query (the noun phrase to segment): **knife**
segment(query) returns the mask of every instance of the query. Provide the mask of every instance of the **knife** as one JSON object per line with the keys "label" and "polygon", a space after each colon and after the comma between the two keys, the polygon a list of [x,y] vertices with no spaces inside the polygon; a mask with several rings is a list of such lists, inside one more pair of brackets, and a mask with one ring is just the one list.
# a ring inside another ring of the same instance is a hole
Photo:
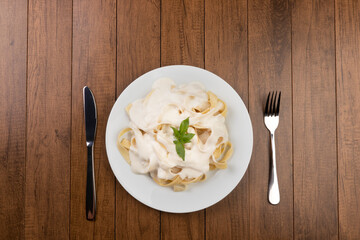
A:
{"label": "knife", "polygon": [[87,170],[86,193],[86,216],[87,220],[91,221],[95,220],[96,204],[95,179],[94,178],[94,157],[93,152],[95,135],[96,135],[97,116],[96,105],[95,100],[93,94],[89,88],[86,85],[83,89],[84,112],[85,122],[86,137],[87,155]]}

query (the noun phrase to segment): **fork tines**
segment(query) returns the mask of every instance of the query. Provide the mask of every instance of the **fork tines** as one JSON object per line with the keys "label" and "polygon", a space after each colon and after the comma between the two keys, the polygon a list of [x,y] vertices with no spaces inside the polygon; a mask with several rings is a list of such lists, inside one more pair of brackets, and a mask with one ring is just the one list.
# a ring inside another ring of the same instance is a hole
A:
{"label": "fork tines", "polygon": [[[274,97],[274,92],[269,92],[266,103],[265,110],[265,115],[268,116],[278,116],[279,114],[280,102],[281,94],[281,90],[279,93],[277,98],[277,90]],[[270,97],[271,94],[271,99]]]}

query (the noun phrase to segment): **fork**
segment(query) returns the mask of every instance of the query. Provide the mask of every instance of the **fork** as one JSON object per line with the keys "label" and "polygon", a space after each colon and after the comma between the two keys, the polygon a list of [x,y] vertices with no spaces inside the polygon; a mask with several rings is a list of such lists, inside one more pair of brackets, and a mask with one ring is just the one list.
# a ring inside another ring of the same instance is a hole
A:
{"label": "fork", "polygon": [[[279,122],[279,113],[281,93],[280,91],[277,99],[277,91],[274,97],[274,92],[269,92],[266,103],[264,114],[265,115],[264,120],[265,124],[267,128],[270,132],[272,155],[271,168],[269,184],[268,197],[269,202],[274,205],[278,204],[280,201],[280,195],[277,175],[276,164],[275,138],[275,130],[277,129]],[[270,97],[271,94],[271,99]]]}

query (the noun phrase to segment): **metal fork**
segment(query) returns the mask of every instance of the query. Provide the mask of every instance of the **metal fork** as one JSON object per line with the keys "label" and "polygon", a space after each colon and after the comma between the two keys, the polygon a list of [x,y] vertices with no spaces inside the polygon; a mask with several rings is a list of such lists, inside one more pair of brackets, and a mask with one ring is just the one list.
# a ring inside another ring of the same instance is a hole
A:
{"label": "metal fork", "polygon": [[[279,113],[281,93],[280,91],[277,99],[277,91],[274,97],[274,92],[269,92],[266,103],[265,110],[265,114],[264,121],[267,128],[270,132],[271,142],[272,155],[271,168],[269,184],[268,197],[269,202],[274,205],[278,204],[280,201],[280,195],[277,175],[276,164],[275,138],[275,130],[277,129],[279,122]],[[271,99],[270,97],[271,94]]]}

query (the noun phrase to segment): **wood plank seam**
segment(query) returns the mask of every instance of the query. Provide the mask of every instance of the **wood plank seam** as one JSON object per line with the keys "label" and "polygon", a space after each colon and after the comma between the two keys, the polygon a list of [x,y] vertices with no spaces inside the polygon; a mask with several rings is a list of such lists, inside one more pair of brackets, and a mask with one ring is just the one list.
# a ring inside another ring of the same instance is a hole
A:
{"label": "wood plank seam", "polygon": [[[248,107],[247,109],[250,116],[250,109],[251,105],[250,100],[250,62],[249,55],[250,57],[249,50],[249,0],[246,0],[247,20],[246,27],[247,25],[247,70],[248,90]],[[248,220],[249,218],[248,231],[249,232],[248,239],[250,240],[251,234],[251,224],[250,226],[251,220],[251,216],[250,212],[251,206],[251,191],[250,184],[251,174],[251,170],[249,166],[248,166],[247,170],[248,174],[249,187],[248,188],[248,199],[249,197],[248,207],[249,211],[248,212]],[[250,161],[251,161],[253,153],[251,155]],[[254,140],[253,143],[254,145]]]}
{"label": "wood plank seam", "polygon": [[338,147],[339,149],[338,132],[338,103],[337,98],[338,94],[337,87],[337,43],[336,32],[337,34],[336,27],[336,16],[337,18],[336,9],[337,11],[336,4],[336,0],[334,0],[334,52],[335,50],[334,63],[335,68],[334,71],[335,73],[334,78],[335,84],[334,82],[335,88],[335,115],[336,121],[335,119],[336,129],[335,133],[336,139],[336,160],[337,166],[336,164],[337,180],[337,209],[337,227],[338,239],[340,239],[340,214],[339,207],[340,209],[339,196],[339,152]]}
{"label": "wood plank seam", "polygon": [[[73,47],[73,43],[74,29],[73,25],[74,21],[73,22],[74,16],[74,0],[72,0],[71,13],[71,64],[70,72],[71,76],[70,85],[71,83],[70,90],[70,117],[70,144],[72,141],[73,135],[72,126],[73,128],[72,122],[73,106],[72,108],[73,96]],[[72,196],[71,191],[72,173],[71,175],[72,155],[73,147],[71,143],[70,145],[70,174],[69,189],[70,193],[69,202],[69,232],[68,234],[69,240],[71,239],[71,213],[72,215],[71,206],[71,202]]]}
{"label": "wood plank seam", "polygon": [[[116,31],[115,32],[115,39],[116,37],[115,45],[116,43],[115,52],[115,78],[114,97],[114,102],[116,102],[117,98],[118,77],[118,0],[116,0],[115,7],[116,7],[115,14],[116,15],[115,22],[116,20],[115,27]],[[117,214],[117,203],[116,205],[117,199],[116,188],[117,180],[115,176],[114,179],[114,205],[115,209],[114,218],[114,228],[113,232],[114,236],[114,240],[116,240],[116,229],[117,224],[116,220]]]}

